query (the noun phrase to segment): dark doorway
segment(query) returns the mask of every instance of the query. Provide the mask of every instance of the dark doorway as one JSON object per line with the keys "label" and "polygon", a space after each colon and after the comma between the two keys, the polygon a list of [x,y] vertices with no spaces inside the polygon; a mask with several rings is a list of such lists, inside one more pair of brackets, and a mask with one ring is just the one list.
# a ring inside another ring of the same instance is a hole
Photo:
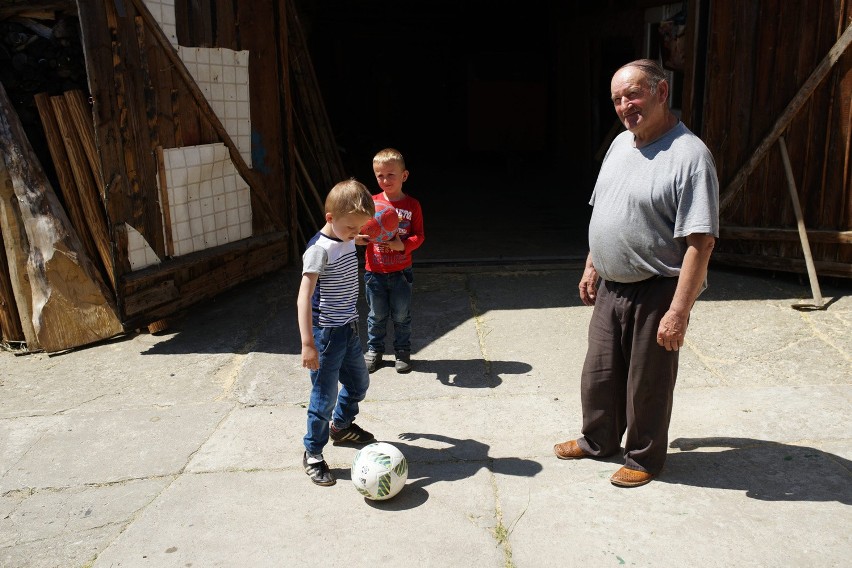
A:
{"label": "dark doorway", "polygon": [[403,151],[411,176],[404,189],[423,203],[427,239],[414,261],[448,259],[574,258],[585,255],[590,196],[598,166],[596,154],[615,117],[609,104],[608,85],[612,70],[637,55],[635,35],[643,29],[612,25],[614,12],[629,17],[632,10],[613,7],[634,2],[602,2],[590,8],[552,0],[515,1],[445,0],[394,2],[387,0],[317,0],[300,4],[316,73],[348,174],[365,182],[373,191],[371,157],[388,145]]}

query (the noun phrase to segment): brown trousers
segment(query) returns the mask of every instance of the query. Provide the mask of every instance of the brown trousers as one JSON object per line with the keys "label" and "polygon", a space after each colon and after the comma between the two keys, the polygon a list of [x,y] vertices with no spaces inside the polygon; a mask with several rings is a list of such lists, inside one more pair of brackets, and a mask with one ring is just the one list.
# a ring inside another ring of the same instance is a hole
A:
{"label": "brown trousers", "polygon": [[678,351],[667,351],[656,343],[659,322],[670,306],[677,283],[677,278],[654,278],[637,283],[624,284],[608,281],[601,282],[588,332],[588,348],[581,379],[581,397],[583,413],[582,437],[577,443],[590,456],[603,457],[617,453],[623,436],[625,465],[629,468],[656,474],[662,469],[666,456],[673,395],[678,365]]}

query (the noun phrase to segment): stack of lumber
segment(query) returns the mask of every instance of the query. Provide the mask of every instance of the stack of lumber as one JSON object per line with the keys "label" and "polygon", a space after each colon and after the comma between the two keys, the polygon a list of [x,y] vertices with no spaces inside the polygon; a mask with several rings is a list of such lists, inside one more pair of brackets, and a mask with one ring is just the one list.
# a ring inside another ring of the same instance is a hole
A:
{"label": "stack of lumber", "polygon": [[[0,288],[3,293],[0,303],[2,310],[3,342],[9,344],[23,339],[29,351],[43,350],[55,352],[100,341],[123,333],[123,328],[118,318],[113,293],[105,284],[100,270],[96,267],[43,170],[4,88],[0,84],[0,226],[5,250],[6,268],[1,279],[9,278]],[[81,203],[87,198],[78,190],[77,197]],[[103,211],[99,202],[95,211]],[[87,215],[81,204],[82,215]],[[105,231],[105,222],[99,226]]]}

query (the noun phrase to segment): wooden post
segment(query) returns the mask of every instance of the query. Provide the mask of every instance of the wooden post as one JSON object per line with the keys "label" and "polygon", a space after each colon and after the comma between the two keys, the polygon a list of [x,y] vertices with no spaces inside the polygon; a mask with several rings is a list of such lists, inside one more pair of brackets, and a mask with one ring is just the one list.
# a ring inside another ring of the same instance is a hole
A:
{"label": "wooden post", "polygon": [[824,307],[823,301],[810,248],[796,186],[785,142],[784,136],[780,136],[778,142],[784,166],[790,194],[793,203],[793,207],[797,222],[799,235],[806,263],[807,270],[814,300],[815,307],[820,308]]}

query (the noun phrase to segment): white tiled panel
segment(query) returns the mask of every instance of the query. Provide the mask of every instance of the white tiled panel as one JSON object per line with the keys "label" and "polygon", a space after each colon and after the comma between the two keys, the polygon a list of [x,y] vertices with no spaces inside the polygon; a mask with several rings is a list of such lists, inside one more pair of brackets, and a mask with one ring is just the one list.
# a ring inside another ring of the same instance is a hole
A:
{"label": "white tiled panel", "polygon": [[162,150],[166,180],[170,225],[165,229],[170,231],[174,249],[174,256],[179,256],[252,236],[252,215],[249,186],[236,170],[223,143],[203,145]]}
{"label": "white tiled panel", "polygon": [[178,45],[176,30],[176,22],[174,6],[174,0],[143,0],[146,6],[160,26],[166,36],[174,47]]}
{"label": "white tiled panel", "polygon": [[239,150],[247,165],[252,168],[251,145],[251,129],[248,67],[249,51],[235,51],[223,48],[202,48],[177,46],[178,53],[189,71]]}
{"label": "white tiled panel", "polygon": [[127,234],[128,246],[128,255],[131,266],[131,270],[139,270],[146,267],[161,263],[160,259],[150,246],[144,237],[133,227],[126,223],[124,225]]}

